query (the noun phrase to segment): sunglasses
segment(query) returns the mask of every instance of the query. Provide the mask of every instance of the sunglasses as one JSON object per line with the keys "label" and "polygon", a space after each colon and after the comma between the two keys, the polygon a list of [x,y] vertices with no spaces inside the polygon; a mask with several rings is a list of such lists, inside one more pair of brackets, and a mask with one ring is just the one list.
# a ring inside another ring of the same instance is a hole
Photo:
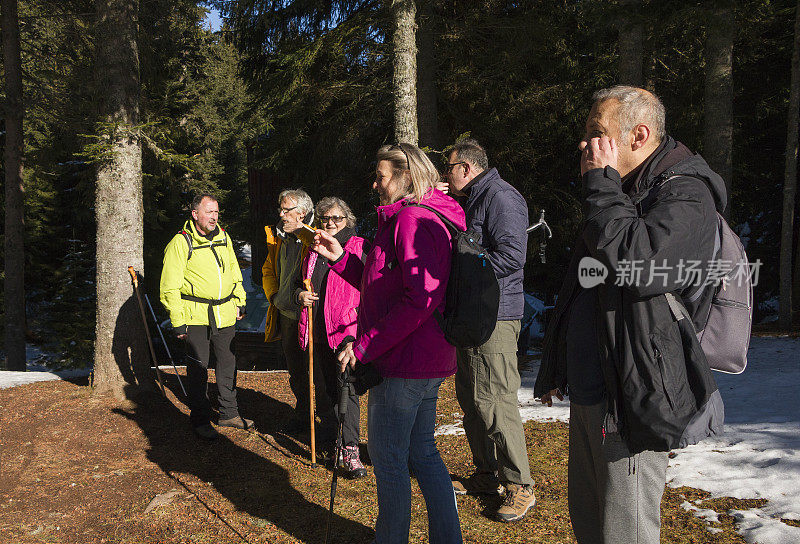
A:
{"label": "sunglasses", "polygon": [[407,168],[409,171],[411,170],[410,165],[409,155],[408,154],[403,147],[402,144],[399,143],[392,147],[396,147],[402,151],[406,159],[407,164]]}
{"label": "sunglasses", "polygon": [[336,224],[340,223],[346,219],[346,217],[342,216],[330,215],[332,216],[320,216],[320,220],[323,225],[328,223],[332,221]]}

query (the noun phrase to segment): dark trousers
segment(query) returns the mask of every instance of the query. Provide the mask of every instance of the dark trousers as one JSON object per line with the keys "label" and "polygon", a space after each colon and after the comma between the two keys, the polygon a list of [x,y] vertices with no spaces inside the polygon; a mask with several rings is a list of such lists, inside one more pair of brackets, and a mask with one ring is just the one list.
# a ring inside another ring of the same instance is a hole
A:
{"label": "dark trousers", "polygon": [[212,415],[212,409],[207,393],[210,350],[213,346],[216,361],[216,384],[217,382],[220,420],[239,416],[236,395],[236,361],[230,347],[235,331],[235,326],[220,328],[214,334],[211,327],[202,325],[189,325],[186,338],[187,358],[187,390],[189,406],[191,410],[190,421],[195,427],[209,423]]}
{"label": "dark trousers", "polygon": [[[334,353],[326,341],[317,341],[314,346],[315,350],[315,359],[318,359],[320,368],[324,377],[328,400],[331,404],[330,408],[336,416],[336,421],[343,422],[342,441],[343,446],[358,445],[360,432],[360,413],[359,398],[351,386],[348,393],[346,412],[342,421],[338,408],[338,401],[343,382],[339,367],[339,362]],[[317,404],[319,412],[323,412],[322,404],[319,400]]]}
{"label": "dark trousers", "polygon": [[[296,399],[295,416],[300,422],[309,422],[309,391],[308,354],[300,348],[298,337],[298,321],[288,318],[281,314],[279,318],[280,323],[281,341],[287,365],[289,376],[289,385]],[[330,403],[326,394],[324,379],[317,363],[315,363],[315,394],[317,406],[323,406],[328,407]]]}

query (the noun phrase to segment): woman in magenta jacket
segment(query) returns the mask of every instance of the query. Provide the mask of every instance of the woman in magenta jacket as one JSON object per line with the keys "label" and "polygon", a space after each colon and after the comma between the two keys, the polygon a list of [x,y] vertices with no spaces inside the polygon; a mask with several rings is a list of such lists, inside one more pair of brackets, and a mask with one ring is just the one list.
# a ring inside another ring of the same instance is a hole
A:
{"label": "woman in magenta jacket", "polygon": [[[309,345],[308,324],[308,308],[314,306],[313,320],[314,354],[324,379],[329,406],[320,408],[320,412],[334,414],[339,419],[337,400],[342,383],[335,352],[348,336],[352,338],[357,334],[357,312],[360,300],[359,290],[336,274],[329,274],[329,263],[327,259],[312,251],[305,256],[301,270],[302,279],[311,279],[312,291],[300,289],[297,297],[305,309],[301,312],[298,329],[300,346],[304,351]],[[363,258],[364,239],[355,235],[355,217],[348,205],[338,197],[325,197],[316,204],[315,214],[323,230],[331,235],[349,252]],[[359,397],[351,389],[342,428],[342,459],[346,473],[351,479],[366,476],[366,470],[360,460],[359,449],[360,420]],[[317,402],[326,402],[322,398]]]}
{"label": "woman in magenta jacket", "polygon": [[451,479],[435,445],[434,432],[438,389],[443,380],[456,372],[456,350],[445,339],[434,317],[434,310],[443,311],[452,252],[450,233],[436,214],[410,203],[420,203],[435,209],[461,228],[465,227],[464,211],[454,200],[434,187],[440,176],[428,157],[413,144],[385,145],[377,153],[376,178],[372,186],[379,194],[378,227],[374,243],[364,262],[324,231],[318,231],[313,249],[330,260],[332,270],[354,286],[360,286],[361,299],[356,340],[346,345],[339,356],[341,368],[372,362],[384,380],[369,391],[368,426],[368,446],[376,477],[379,512],[375,527],[377,544],[408,543],[411,493],[409,470],[410,465],[423,493],[428,511],[429,539],[432,544],[461,543],[462,539]]}

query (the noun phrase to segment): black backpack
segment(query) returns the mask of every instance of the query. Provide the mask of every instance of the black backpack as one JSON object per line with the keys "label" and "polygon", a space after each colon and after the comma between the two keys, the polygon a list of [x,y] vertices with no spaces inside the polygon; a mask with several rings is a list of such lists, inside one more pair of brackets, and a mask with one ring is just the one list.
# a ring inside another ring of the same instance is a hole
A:
{"label": "black backpack", "polygon": [[477,241],[480,237],[473,231],[463,231],[438,211],[428,206],[410,202],[408,205],[421,207],[435,213],[444,224],[450,233],[453,241],[451,267],[447,288],[445,310],[443,314],[436,311],[435,316],[448,342],[459,348],[471,348],[480,346],[487,341],[496,327],[500,296],[499,287],[492,265],[486,257],[485,250]]}

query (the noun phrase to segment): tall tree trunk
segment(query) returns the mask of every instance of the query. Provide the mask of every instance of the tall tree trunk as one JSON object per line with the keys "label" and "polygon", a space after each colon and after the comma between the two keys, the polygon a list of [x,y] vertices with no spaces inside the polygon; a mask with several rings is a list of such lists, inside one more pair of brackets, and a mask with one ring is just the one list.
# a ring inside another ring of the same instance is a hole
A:
{"label": "tall tree trunk", "polygon": [[791,64],[790,98],[788,111],[787,138],[785,157],[785,166],[780,263],[780,304],[779,323],[780,327],[786,330],[791,329],[793,304],[792,297],[792,268],[794,217],[796,195],[798,150],[798,131],[800,127],[800,2],[797,3],[795,21],[793,50]]}
{"label": "tall tree trunk", "polygon": [[639,8],[642,0],[623,0],[621,4],[624,14],[618,27],[618,83],[640,87],[643,83],[643,47],[644,31]]}
{"label": "tall tree trunk", "polygon": [[391,4],[394,28],[393,37],[394,63],[393,90],[394,104],[395,138],[397,142],[405,142],[417,145],[418,141],[416,78],[417,74],[416,53],[416,25],[415,21],[416,7],[414,0],[393,0]]}
{"label": "tall tree trunk", "polygon": [[111,392],[121,398],[126,384],[136,383],[150,388],[148,353],[145,335],[127,266],[143,271],[143,210],[141,164],[142,158],[141,143],[135,132],[139,111],[138,0],[98,0],[97,5],[97,29],[96,78],[101,117],[106,123],[112,158],[98,166],[96,195],[97,247],[97,303],[95,361],[93,384],[97,393]]}
{"label": "tall tree trunk", "polygon": [[733,9],[729,3],[723,2],[709,14],[705,44],[705,58],[706,64],[704,98],[705,113],[704,120],[704,157],[712,168],[724,179],[727,190],[727,200],[725,215],[729,213],[731,197],[732,181],[733,86],[732,81],[732,65],[733,43],[735,33]]}
{"label": "tall tree trunk", "polygon": [[25,333],[24,244],[24,192],[22,176],[24,145],[23,120],[24,116],[18,12],[17,0],[2,0],[2,25],[6,101],[5,108],[5,147],[4,152],[5,174],[5,263],[4,298],[5,331],[4,344],[6,356],[5,365],[7,370],[26,371]]}
{"label": "tall tree trunk", "polygon": [[435,18],[431,8],[431,2],[427,0],[421,4],[420,24],[417,38],[418,48],[417,56],[418,70],[418,121],[420,145],[439,149],[442,144],[439,132],[438,117],[438,103],[436,79],[437,72],[435,50]]}

